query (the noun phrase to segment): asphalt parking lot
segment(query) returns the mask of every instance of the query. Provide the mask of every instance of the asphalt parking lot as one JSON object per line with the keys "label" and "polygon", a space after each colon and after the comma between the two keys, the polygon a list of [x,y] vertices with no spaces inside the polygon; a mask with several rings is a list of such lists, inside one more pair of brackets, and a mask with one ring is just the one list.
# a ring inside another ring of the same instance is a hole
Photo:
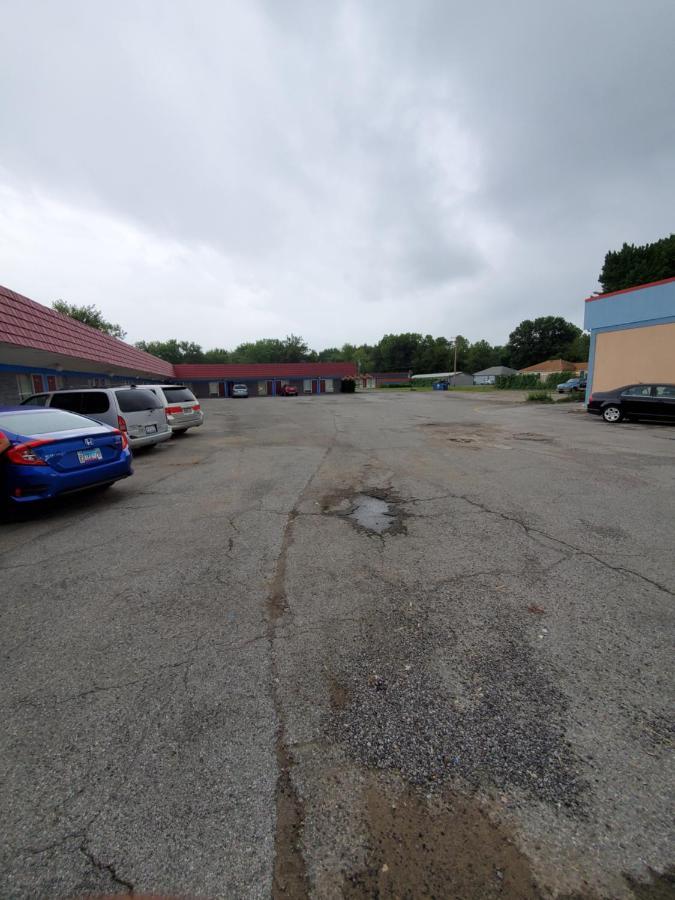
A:
{"label": "asphalt parking lot", "polygon": [[2,704],[0,742],[1,894],[4,899],[129,893],[206,898],[310,897],[603,898],[672,897],[672,707],[672,632],[675,585],[675,427],[631,424],[609,426],[569,405],[549,407],[491,401],[489,395],[380,393],[366,395],[204,402],[206,425],[136,458],[134,476],[100,497],[78,496],[40,516],[0,528]]}

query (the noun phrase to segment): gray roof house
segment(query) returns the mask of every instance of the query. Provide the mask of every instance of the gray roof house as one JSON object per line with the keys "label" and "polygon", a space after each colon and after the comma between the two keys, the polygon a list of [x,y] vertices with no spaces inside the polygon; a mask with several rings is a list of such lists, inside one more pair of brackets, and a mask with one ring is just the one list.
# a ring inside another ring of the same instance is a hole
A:
{"label": "gray roof house", "polygon": [[517,370],[504,366],[493,366],[473,374],[473,385],[486,385],[495,384],[496,376],[502,376],[515,375],[519,374]]}

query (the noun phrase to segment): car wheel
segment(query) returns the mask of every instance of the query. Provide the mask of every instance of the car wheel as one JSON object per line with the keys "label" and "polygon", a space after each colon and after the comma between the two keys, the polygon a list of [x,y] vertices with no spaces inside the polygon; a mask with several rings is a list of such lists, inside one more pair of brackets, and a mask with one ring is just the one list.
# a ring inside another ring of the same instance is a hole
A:
{"label": "car wheel", "polygon": [[623,414],[619,406],[611,405],[604,408],[602,413],[603,419],[607,422],[612,424],[620,422],[623,418]]}

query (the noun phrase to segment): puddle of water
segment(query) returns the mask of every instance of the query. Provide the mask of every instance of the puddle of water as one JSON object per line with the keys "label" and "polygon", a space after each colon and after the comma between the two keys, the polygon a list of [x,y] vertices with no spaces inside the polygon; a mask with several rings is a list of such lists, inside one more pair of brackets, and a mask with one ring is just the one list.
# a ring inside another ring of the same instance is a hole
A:
{"label": "puddle of water", "polygon": [[396,517],[387,502],[378,498],[366,495],[358,495],[354,498],[352,510],[348,516],[354,519],[358,525],[373,532],[381,534],[396,525]]}

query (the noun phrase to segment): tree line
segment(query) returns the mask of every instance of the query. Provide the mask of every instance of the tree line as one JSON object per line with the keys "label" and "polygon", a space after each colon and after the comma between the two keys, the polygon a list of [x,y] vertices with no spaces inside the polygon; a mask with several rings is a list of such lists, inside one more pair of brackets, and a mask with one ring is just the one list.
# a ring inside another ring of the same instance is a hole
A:
{"label": "tree line", "polygon": [[[204,350],[199,344],[187,340],[139,341],[137,347],[172,363],[276,363],[314,361],[344,361],[356,363],[362,372],[412,370],[417,373],[452,370],[456,358],[458,370],[472,373],[498,364],[520,369],[547,359],[562,358],[572,362],[588,360],[589,337],[573,324],[558,316],[546,316],[523,321],[512,331],[505,345],[491,345],[486,339],[472,342],[460,335],[453,339],[417,333],[386,334],[375,344],[346,344],[317,351],[311,349],[302,337],[291,334],[283,339],[271,338],[242,343],[232,350],[218,347]],[[621,250],[607,252],[599,279],[604,293],[668,278],[675,277],[675,233],[660,240],[640,246],[624,243]],[[116,338],[124,339],[126,333],[119,324],[108,322],[95,305],[79,306],[59,300],[52,304],[54,309]]]}
{"label": "tree line", "polygon": [[458,371],[475,372],[492,366],[505,365],[518,369],[549,358],[563,358],[574,362],[587,360],[589,339],[577,326],[561,317],[549,316],[521,322],[511,333],[507,345],[492,345],[486,340],[471,341],[460,335],[453,339],[418,333],[386,334],[375,344],[345,344],[316,351],[310,348],[304,338],[292,334],[283,339],[268,338],[240,344],[232,350],[216,348],[206,350],[194,342],[172,339],[165,341],[141,341],[136,344],[138,348],[173,363],[237,363],[354,362],[361,372],[392,371],[406,372],[411,370],[417,373],[451,371],[456,363]]}

